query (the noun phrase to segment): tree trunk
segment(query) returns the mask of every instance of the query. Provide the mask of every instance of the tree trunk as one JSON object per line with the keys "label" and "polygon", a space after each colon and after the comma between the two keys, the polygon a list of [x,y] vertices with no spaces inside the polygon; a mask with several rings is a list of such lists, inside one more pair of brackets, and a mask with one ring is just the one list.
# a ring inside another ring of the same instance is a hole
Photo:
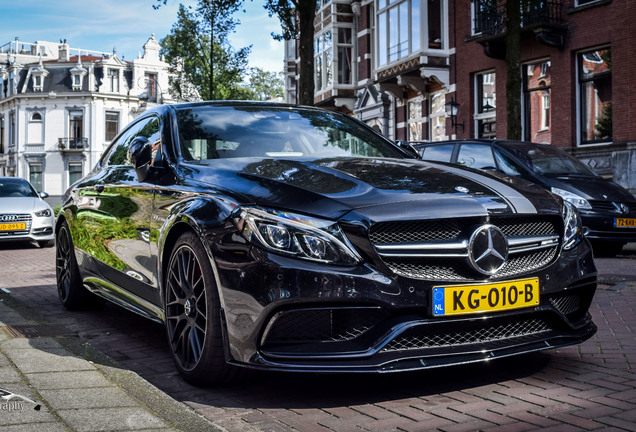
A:
{"label": "tree trunk", "polygon": [[505,5],[506,23],[506,66],[507,70],[506,83],[506,106],[508,115],[507,124],[507,139],[516,140],[522,140],[521,103],[521,93],[522,89],[520,51],[521,51],[521,19],[520,0],[507,0]]}
{"label": "tree trunk", "polygon": [[314,60],[313,56],[314,28],[315,2],[305,1],[300,1],[298,4],[298,16],[300,33],[299,44],[300,67],[299,76],[299,104],[304,105],[314,105]]}

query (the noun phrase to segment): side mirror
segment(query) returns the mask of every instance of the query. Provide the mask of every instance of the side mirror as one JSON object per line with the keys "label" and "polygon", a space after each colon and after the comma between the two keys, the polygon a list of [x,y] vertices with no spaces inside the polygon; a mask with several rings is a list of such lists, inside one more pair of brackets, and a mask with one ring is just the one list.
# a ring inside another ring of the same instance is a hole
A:
{"label": "side mirror", "polygon": [[137,137],[132,142],[128,151],[128,157],[135,169],[139,181],[143,181],[147,178],[150,168],[150,164],[152,160],[152,144],[146,137]]}
{"label": "side mirror", "polygon": [[397,140],[399,141],[396,141],[396,145],[409,154],[415,158],[420,159],[422,159],[421,158],[418,152],[411,144],[406,141],[401,140]]}
{"label": "side mirror", "polygon": [[47,192],[41,191],[39,194],[39,196],[43,199],[45,199],[49,197],[49,194]]}

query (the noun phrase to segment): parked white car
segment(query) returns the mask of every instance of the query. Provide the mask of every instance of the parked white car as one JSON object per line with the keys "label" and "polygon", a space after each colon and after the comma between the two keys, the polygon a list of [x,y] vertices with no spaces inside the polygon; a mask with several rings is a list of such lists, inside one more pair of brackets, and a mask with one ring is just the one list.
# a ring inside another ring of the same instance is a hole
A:
{"label": "parked white car", "polygon": [[42,247],[52,247],[54,243],[54,231],[55,219],[52,209],[44,199],[49,195],[44,192],[38,193],[26,179],[11,177],[0,177],[0,242],[11,241],[35,241]]}

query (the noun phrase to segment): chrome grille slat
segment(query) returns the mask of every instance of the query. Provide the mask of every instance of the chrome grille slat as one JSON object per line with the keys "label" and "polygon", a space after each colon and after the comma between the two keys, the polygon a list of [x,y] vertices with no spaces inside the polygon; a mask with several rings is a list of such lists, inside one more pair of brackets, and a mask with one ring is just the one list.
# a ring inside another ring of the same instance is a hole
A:
{"label": "chrome grille slat", "polygon": [[[452,221],[450,228],[444,227],[445,221],[424,221],[378,224],[371,228],[370,237],[379,256],[394,273],[411,278],[429,280],[463,281],[474,279],[475,273],[468,265],[468,239],[474,228],[485,222],[474,219]],[[501,229],[507,237],[509,249],[509,256],[505,265],[492,278],[509,277],[529,272],[546,266],[557,256],[560,245],[560,239],[553,221],[523,216],[518,218],[508,217],[488,221]],[[429,235],[423,232],[427,226],[436,231]],[[412,236],[399,230],[416,229]]]}
{"label": "chrome grille slat", "polygon": [[[6,213],[2,213],[0,216],[0,223],[18,223],[23,222],[26,224],[26,228],[24,230],[8,231],[0,231],[0,236],[7,236],[16,234],[20,234],[29,233],[31,229],[32,223],[32,218],[31,214],[22,214]],[[4,221],[3,218],[7,216],[14,217],[9,221]]]}

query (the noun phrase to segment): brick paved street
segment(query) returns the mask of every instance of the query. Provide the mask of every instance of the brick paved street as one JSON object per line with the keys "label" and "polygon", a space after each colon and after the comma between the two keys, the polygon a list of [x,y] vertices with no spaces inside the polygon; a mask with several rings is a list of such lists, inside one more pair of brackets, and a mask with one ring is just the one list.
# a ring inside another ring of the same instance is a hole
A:
{"label": "brick paved street", "polygon": [[[633,369],[636,363],[636,281],[636,259],[636,250],[629,250],[618,259],[597,259],[601,283],[591,310],[599,330],[596,336],[583,344],[552,351],[483,364],[388,376],[359,376],[259,373],[242,383],[215,388],[200,389],[184,383],[176,373],[164,338],[163,327],[108,304],[99,311],[75,313],[66,312],[57,299],[53,261],[54,249],[42,249],[30,244],[0,245],[0,288],[7,288],[11,296],[44,316],[49,323],[62,325],[119,363],[122,368],[135,372],[177,400],[191,407],[221,430],[236,431],[443,431],[521,431],[636,430],[636,376]],[[615,269],[620,269],[624,275],[618,278]]]}

